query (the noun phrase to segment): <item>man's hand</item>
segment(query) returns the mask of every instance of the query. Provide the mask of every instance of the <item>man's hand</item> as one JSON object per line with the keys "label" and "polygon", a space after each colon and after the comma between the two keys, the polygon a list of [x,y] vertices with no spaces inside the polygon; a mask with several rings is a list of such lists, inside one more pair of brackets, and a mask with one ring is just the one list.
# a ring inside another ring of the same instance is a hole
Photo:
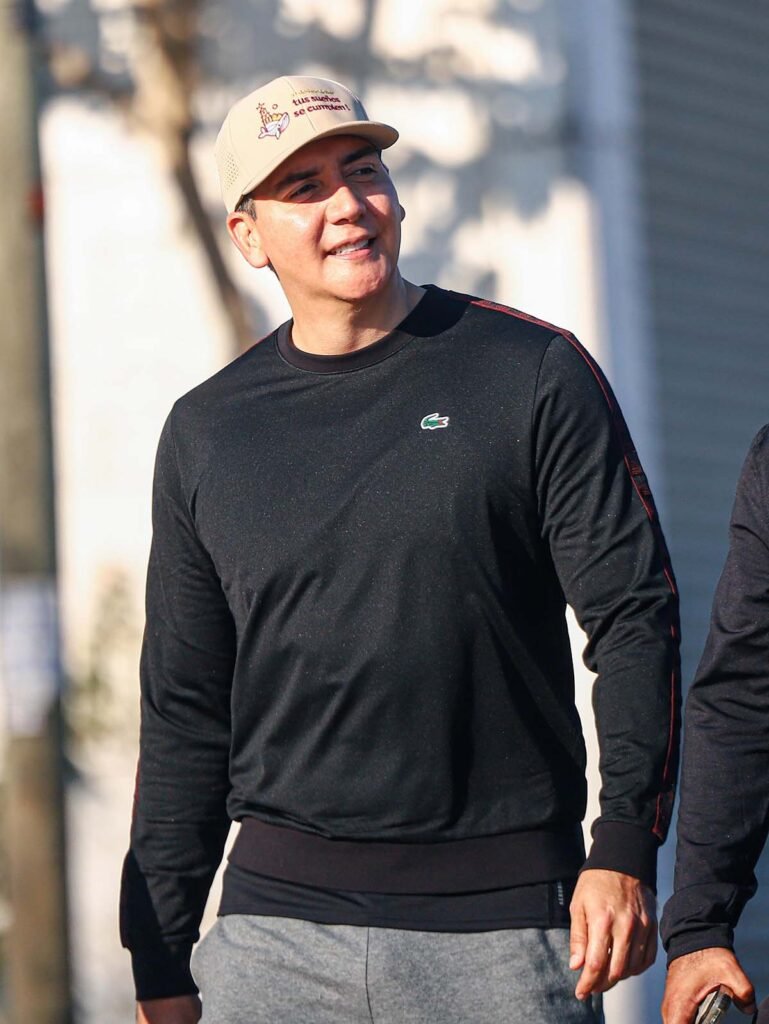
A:
{"label": "man's hand", "polygon": [[201,1004],[197,995],[185,995],[171,998],[147,1000],[137,1004],[137,1024],[197,1024],[201,1017]]}
{"label": "man's hand", "polygon": [[756,1011],[753,985],[743,971],[733,952],[725,948],[706,948],[679,957],[672,961],[668,971],[662,1009],[663,1024],[693,1024],[698,1007],[707,994],[722,985],[729,991],[737,1008],[750,1015]]}
{"label": "man's hand", "polygon": [[576,997],[582,1001],[591,994],[607,991],[621,979],[641,973],[654,962],[657,946],[655,898],[652,890],[632,876],[611,870],[587,869],[580,874],[570,906],[571,918],[570,969],[582,971],[575,990]]}

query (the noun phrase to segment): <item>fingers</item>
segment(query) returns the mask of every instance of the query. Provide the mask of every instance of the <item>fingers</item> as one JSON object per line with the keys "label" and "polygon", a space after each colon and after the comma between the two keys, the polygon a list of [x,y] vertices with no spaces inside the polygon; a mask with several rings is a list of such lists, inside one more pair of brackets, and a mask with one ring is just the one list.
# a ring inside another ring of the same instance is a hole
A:
{"label": "fingers", "polygon": [[592,993],[603,991],[607,983],[608,970],[613,953],[612,944],[611,921],[609,914],[592,915],[588,923],[588,941],[583,969],[574,992],[578,999],[583,1000]]}
{"label": "fingers", "polygon": [[580,876],[571,905],[572,925],[570,968],[582,970],[575,989],[576,998],[582,1000],[592,993],[605,992],[622,979],[646,970],[656,957],[656,925],[653,894],[635,878],[612,871],[586,870]]}
{"label": "fingers", "polygon": [[640,974],[649,967],[656,957],[656,937],[654,928],[647,922],[640,922],[633,914],[625,912],[617,915],[607,914],[592,919],[584,967],[575,991],[578,999],[585,999],[589,994],[607,991],[619,981],[633,974]]}
{"label": "fingers", "polygon": [[587,924],[582,907],[571,904],[570,954],[569,967],[573,970],[578,970],[584,966],[588,939]]}
{"label": "fingers", "polygon": [[594,918],[588,922],[588,939],[583,960],[583,967],[574,992],[578,999],[585,999],[593,990],[598,980],[603,974],[610,952],[610,939],[607,927],[602,927],[597,919]]}
{"label": "fingers", "polygon": [[684,998],[674,999],[671,1001],[666,997],[662,1005],[662,1014],[663,1024],[693,1024],[699,1007],[700,1001],[692,998],[690,993]]}
{"label": "fingers", "polygon": [[734,1005],[744,1013],[751,1014],[756,1012],[755,992],[752,983],[737,964],[735,971],[722,983],[732,990]]}
{"label": "fingers", "polygon": [[731,950],[719,948],[707,948],[677,958],[670,964],[662,1007],[663,1024],[690,1024],[694,1020],[701,1001],[710,993],[722,985],[732,994],[735,1006],[744,1013],[751,1014],[755,1012],[755,996],[752,984],[743,971]]}
{"label": "fingers", "polygon": [[633,932],[631,923],[629,932],[614,935],[611,940],[611,953],[605,977],[602,981],[603,986],[600,991],[605,991],[612,987],[620,980],[629,975],[629,965],[633,943]]}
{"label": "fingers", "polygon": [[633,976],[641,974],[653,964],[656,958],[657,950],[657,936],[656,927],[651,927],[647,921],[645,927],[638,934],[632,944],[627,969],[626,976]]}
{"label": "fingers", "polygon": [[662,1016],[664,1024],[694,1024],[700,1005],[715,989],[704,990],[699,994],[695,996],[692,991],[668,997],[667,992],[662,1005]]}

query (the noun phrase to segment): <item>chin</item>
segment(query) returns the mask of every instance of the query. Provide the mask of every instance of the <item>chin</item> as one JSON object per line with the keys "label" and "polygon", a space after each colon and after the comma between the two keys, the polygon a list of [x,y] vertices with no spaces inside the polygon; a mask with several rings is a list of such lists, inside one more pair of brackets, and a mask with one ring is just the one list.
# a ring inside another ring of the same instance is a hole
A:
{"label": "chin", "polygon": [[365,274],[345,275],[341,280],[337,280],[332,286],[332,290],[342,299],[349,301],[364,301],[368,298],[372,298],[384,292],[389,286],[393,277],[392,271],[386,273],[378,271]]}

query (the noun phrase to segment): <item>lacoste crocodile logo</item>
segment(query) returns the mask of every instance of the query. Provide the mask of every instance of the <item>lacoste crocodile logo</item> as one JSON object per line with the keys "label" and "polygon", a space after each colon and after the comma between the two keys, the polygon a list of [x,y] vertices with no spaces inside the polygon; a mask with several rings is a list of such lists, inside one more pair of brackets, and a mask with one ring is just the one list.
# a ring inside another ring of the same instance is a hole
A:
{"label": "lacoste crocodile logo", "polygon": [[440,416],[437,412],[435,413],[429,414],[422,419],[420,425],[423,430],[431,430],[448,427],[449,423],[449,416]]}

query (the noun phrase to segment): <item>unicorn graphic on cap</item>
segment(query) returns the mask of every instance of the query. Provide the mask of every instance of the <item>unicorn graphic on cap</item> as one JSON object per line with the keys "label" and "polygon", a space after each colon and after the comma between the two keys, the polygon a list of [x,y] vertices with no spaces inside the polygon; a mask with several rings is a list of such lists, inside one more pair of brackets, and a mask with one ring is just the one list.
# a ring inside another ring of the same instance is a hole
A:
{"label": "unicorn graphic on cap", "polygon": [[[262,121],[262,127],[257,138],[261,139],[268,136],[278,139],[288,126],[290,121],[290,117],[288,112],[281,112],[269,113],[264,103],[259,103],[258,108]],[[273,104],[273,110],[277,110],[277,104]]]}

